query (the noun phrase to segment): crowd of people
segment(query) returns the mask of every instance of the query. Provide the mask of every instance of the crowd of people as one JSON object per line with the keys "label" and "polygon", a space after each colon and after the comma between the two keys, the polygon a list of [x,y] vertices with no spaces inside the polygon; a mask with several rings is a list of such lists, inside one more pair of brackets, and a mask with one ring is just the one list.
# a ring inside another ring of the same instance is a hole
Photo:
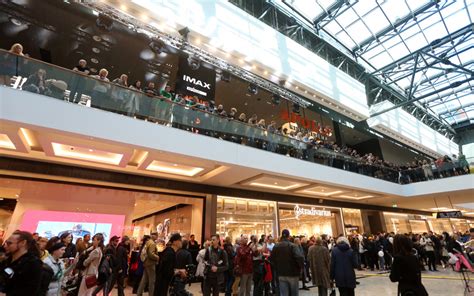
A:
{"label": "crowd of people", "polygon": [[194,235],[184,238],[178,233],[171,234],[166,238],[160,238],[156,232],[143,237],[140,244],[136,244],[127,237],[111,236],[108,245],[104,244],[104,235],[100,233],[77,238],[74,244],[72,232],[64,232],[49,239],[24,231],[15,231],[5,242],[0,253],[0,294],[20,296],[39,295],[57,296],[66,295],[70,296],[109,295],[116,288],[119,296],[123,296],[127,285],[132,286],[134,295],[191,295],[186,289],[188,285],[200,283],[203,295],[218,295],[222,292],[227,296],[252,296],[298,295],[300,289],[309,290],[310,285],[316,288],[321,296],[327,295],[337,288],[340,296],[355,295],[357,283],[355,270],[377,270],[381,272],[390,272],[390,281],[397,282],[400,295],[428,295],[421,281],[421,272],[427,269],[434,272],[441,268],[466,269],[473,273],[474,249],[474,228],[463,234],[457,233],[452,236],[445,232],[440,235],[432,233],[412,234],[379,233],[375,235],[354,234],[332,238],[326,235],[308,237],[291,235],[288,229],[283,230],[278,240],[269,235],[242,235],[233,242],[230,237],[222,238],[215,233],[201,245],[195,239]]}
{"label": "crowd of people", "polygon": [[[340,146],[329,139],[324,127],[320,126],[318,132],[296,125],[280,126],[273,119],[269,124],[263,119],[259,119],[257,114],[248,115],[240,112],[234,107],[226,110],[222,104],[217,105],[212,101],[201,100],[198,96],[189,96],[173,92],[169,84],[162,89],[158,89],[153,81],[145,82],[138,80],[131,83],[126,73],[110,81],[108,77],[109,73],[107,69],[101,69],[93,76],[86,60],[81,59],[71,72],[64,70],[63,80],[48,79],[46,70],[40,67],[31,74],[22,85],[23,90],[67,100],[74,103],[81,103],[84,97],[90,97],[92,107],[108,110],[164,124],[202,134],[293,157],[334,167],[402,184],[423,181],[470,173],[469,164],[463,154],[441,157],[436,160],[417,159],[405,164],[397,164],[387,161],[372,153],[362,154],[355,149],[346,145]],[[0,84],[9,84],[10,78],[18,74],[18,70],[9,57],[4,57],[0,74]],[[16,43],[10,48],[11,55],[23,56],[23,45]],[[229,122],[238,123],[230,125],[217,120],[224,118]],[[87,80],[85,76],[93,78]],[[65,94],[69,88],[69,95]]]}

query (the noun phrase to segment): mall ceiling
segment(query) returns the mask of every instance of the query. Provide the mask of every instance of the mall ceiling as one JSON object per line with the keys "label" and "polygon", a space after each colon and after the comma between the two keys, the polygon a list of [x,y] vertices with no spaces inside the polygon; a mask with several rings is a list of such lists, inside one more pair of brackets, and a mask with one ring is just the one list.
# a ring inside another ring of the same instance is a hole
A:
{"label": "mall ceiling", "polygon": [[[458,129],[474,125],[474,41],[474,1],[432,0],[408,1],[390,0],[376,1],[338,0],[327,1],[315,0],[281,0],[269,1],[231,0],[231,2],[304,45],[314,50],[353,76],[366,83],[370,103],[374,104],[387,99],[406,109],[425,123],[442,132],[452,135],[453,129]],[[329,52],[324,50],[321,40],[332,48]],[[311,35],[318,37],[319,43],[312,40]]]}

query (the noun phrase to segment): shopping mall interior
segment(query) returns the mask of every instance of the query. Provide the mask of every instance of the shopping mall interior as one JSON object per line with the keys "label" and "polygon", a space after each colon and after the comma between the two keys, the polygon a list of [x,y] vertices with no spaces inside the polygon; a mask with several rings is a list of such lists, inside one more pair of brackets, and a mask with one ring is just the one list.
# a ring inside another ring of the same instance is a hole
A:
{"label": "shopping mall interior", "polygon": [[[107,243],[113,236],[129,237],[138,249],[144,235],[155,233],[165,241],[175,232],[203,243],[213,234],[236,241],[242,234],[279,238],[284,228],[300,239],[383,236],[447,233],[461,241],[468,257],[474,250],[474,12],[473,1],[326,1],[286,0],[172,1],[126,0],[80,1],[64,0],[0,0],[0,241],[5,241],[18,229],[50,239],[69,231],[74,239],[102,232]],[[473,275],[444,265],[439,273],[422,272],[422,280],[430,295],[474,295]],[[375,270],[357,269],[356,295],[397,295],[397,284],[389,281],[390,268]],[[317,295],[317,287],[302,291],[303,295]],[[189,288],[193,294],[200,294],[199,284]],[[125,295],[132,295],[132,287],[128,284]]]}

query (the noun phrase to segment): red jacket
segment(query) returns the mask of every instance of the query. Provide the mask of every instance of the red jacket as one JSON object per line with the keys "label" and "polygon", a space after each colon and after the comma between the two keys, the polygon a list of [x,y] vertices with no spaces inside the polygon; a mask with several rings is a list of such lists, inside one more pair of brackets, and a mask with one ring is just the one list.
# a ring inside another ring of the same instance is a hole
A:
{"label": "red jacket", "polygon": [[248,245],[244,245],[244,246],[241,245],[237,250],[237,255],[236,255],[234,264],[236,269],[239,269],[241,274],[251,274],[253,271],[252,251]]}

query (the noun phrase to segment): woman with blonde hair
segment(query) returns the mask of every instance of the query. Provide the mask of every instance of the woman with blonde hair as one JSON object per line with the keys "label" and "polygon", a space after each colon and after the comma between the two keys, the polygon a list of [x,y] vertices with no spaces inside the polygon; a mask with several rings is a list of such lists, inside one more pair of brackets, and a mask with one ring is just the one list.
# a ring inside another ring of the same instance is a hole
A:
{"label": "woman with blonde hair", "polygon": [[0,85],[5,85],[9,86],[11,81],[11,77],[17,75],[17,56],[24,56],[23,51],[23,46],[19,43],[14,43],[11,47],[8,53],[0,53]]}

